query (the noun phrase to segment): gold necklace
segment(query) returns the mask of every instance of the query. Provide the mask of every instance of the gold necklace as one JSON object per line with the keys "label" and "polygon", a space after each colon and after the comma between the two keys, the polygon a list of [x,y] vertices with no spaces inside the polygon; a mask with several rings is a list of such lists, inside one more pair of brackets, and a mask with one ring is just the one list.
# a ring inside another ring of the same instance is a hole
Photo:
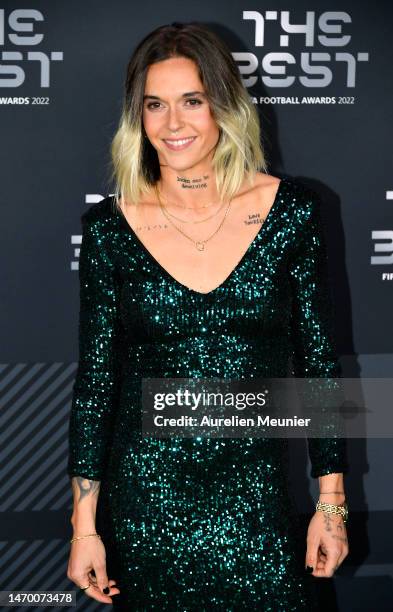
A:
{"label": "gold necklace", "polygon": [[[166,209],[167,213],[177,220],[183,223],[192,224],[197,224],[208,221],[218,214],[224,206],[224,202],[222,202],[221,206],[211,215],[201,220],[193,221],[195,220],[184,220],[178,217],[173,213],[169,211],[168,207],[163,204],[163,207]],[[157,195],[158,193],[158,188],[156,187]],[[193,208],[191,207],[185,207],[188,208]],[[196,210],[198,209],[193,209]]]}
{"label": "gold necklace", "polygon": [[[199,210],[201,209],[208,208],[217,204],[217,202],[213,202],[199,206],[200,207],[188,206],[182,205],[171,202],[171,204],[177,208],[181,208],[187,210]],[[157,188],[157,184],[155,184],[155,188]]]}
{"label": "gold necklace", "polygon": [[198,207],[188,206],[181,205],[173,203],[171,204],[174,206],[178,208],[186,209],[191,210],[197,210],[207,208],[212,206],[216,204],[218,202],[213,202],[211,203],[205,204]]}
{"label": "gold necklace", "polygon": [[[212,203],[205,204],[199,207],[187,206],[177,204],[173,203],[172,204],[177,207],[180,208],[192,210],[197,210],[205,208],[207,208],[216,204],[216,202],[212,202]],[[157,184],[156,182],[153,187],[157,190],[158,189]]]}
{"label": "gold necklace", "polygon": [[158,190],[156,187],[157,196],[161,209],[164,215],[173,226],[179,232],[192,242],[193,242],[197,250],[204,251],[205,247],[205,243],[207,243],[221,228],[229,211],[230,206],[232,198],[229,200],[228,205],[226,209],[225,214],[220,224],[216,230],[206,239],[201,241],[195,241],[192,237],[188,236],[184,231],[175,224],[173,222],[167,214],[162,204],[159,194]]}

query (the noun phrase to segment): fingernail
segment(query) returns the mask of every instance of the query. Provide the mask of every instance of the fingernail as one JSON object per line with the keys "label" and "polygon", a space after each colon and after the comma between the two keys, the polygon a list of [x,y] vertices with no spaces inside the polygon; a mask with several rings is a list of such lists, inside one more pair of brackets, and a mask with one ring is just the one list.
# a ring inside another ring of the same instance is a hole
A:
{"label": "fingernail", "polygon": [[104,595],[105,594],[109,594],[110,590],[110,589],[109,587],[105,587],[103,590]]}
{"label": "fingernail", "polygon": [[308,573],[312,573],[313,571],[313,567],[308,565],[307,564],[305,572],[306,571]]}

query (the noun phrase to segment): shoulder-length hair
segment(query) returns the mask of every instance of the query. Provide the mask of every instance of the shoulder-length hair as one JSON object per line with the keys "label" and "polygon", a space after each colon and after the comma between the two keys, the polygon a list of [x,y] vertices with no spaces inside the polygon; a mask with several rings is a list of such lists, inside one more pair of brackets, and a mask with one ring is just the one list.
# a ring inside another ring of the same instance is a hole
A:
{"label": "shoulder-length hair", "polygon": [[149,34],[138,44],[128,63],[123,104],[119,125],[111,144],[111,180],[115,181],[116,204],[120,206],[122,201],[137,203],[142,193],[149,193],[160,177],[160,167],[157,153],[146,136],[142,120],[144,91],[148,68],[152,64],[174,57],[185,57],[194,61],[199,71],[199,77],[204,87],[211,111],[219,130],[219,137],[212,160],[217,190],[221,200],[231,199],[240,189],[246,176],[252,184],[257,170],[267,171],[267,165],[262,145],[258,113],[241,79],[240,73],[228,47],[222,39],[204,25],[197,22],[185,23],[174,22],[169,25],[160,26]]}

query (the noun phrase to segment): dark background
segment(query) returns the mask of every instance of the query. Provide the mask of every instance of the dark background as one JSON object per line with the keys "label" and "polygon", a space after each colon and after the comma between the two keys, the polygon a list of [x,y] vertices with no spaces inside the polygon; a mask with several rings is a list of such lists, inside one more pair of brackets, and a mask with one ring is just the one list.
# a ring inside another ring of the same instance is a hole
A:
{"label": "dark background", "polygon": [[[0,362],[2,443],[0,493],[0,589],[62,590],[74,587],[66,578],[71,493],[65,470],[67,451],[67,423],[77,359],[77,332],[79,301],[78,254],[81,215],[90,204],[109,194],[109,145],[119,119],[126,65],[134,46],[153,28],[172,21],[203,21],[225,38],[241,70],[248,64],[244,53],[255,55],[259,67],[244,77],[257,76],[257,83],[247,88],[252,96],[301,100],[303,96],[336,97],[336,104],[258,104],[270,175],[295,177],[318,191],[323,198],[338,345],[345,377],[391,377],[393,364],[391,315],[393,281],[382,276],[393,272],[393,264],[371,264],[371,257],[390,253],[376,253],[374,231],[393,232],[393,185],[391,144],[393,137],[393,46],[393,5],[388,2],[273,2],[268,5],[253,1],[167,3],[93,0],[59,2],[0,2],[0,105],[0,194],[2,233],[0,244],[2,325]],[[351,470],[345,481],[351,513],[348,529],[351,552],[333,580],[320,580],[321,609],[390,612],[393,599],[393,541],[392,440],[349,440]],[[306,447],[301,439],[291,443],[292,487],[306,526],[317,492],[315,481],[310,482]],[[342,32],[351,36],[347,45],[322,45],[319,19],[327,11],[349,14],[350,22],[342,24]],[[304,33],[289,33],[289,46],[280,46],[282,11],[289,11],[290,23],[304,24],[307,10],[315,15],[314,40],[307,46]],[[311,63],[331,70],[331,84],[305,83],[302,63],[309,55]],[[247,19],[244,11],[277,11],[277,20],[266,20],[264,45],[256,46],[255,20]],[[269,75],[266,55],[277,53],[275,65],[285,65],[283,53],[292,55],[295,61],[286,65],[284,74]],[[30,54],[37,51],[49,57],[49,83],[42,82],[41,64]],[[25,11],[18,24],[33,23],[33,31],[19,31],[17,38],[13,23],[19,9]],[[79,609],[94,609],[95,604],[78,593]],[[30,104],[7,104],[7,98],[30,98]],[[40,43],[22,41],[34,34],[43,34]],[[348,83],[348,61],[353,62],[354,82]],[[33,97],[48,99],[48,104],[32,105]],[[294,76],[294,82],[283,87],[283,76]],[[43,20],[33,21],[31,11],[38,11]],[[64,54],[59,61],[50,55],[55,52]],[[360,62],[358,54],[368,54],[368,60]]]}

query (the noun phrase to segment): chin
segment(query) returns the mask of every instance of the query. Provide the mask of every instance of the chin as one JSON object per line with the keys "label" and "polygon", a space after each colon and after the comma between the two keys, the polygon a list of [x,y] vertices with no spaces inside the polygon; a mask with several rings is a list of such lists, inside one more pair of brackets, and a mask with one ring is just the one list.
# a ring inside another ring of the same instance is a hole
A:
{"label": "chin", "polygon": [[184,172],[192,169],[200,163],[200,160],[195,160],[194,162],[190,162],[186,164],[182,163],[176,164],[167,164],[168,166],[169,167],[178,172]]}
{"label": "chin", "polygon": [[185,156],[178,156],[176,160],[174,156],[170,158],[164,157],[163,158],[164,163],[170,167],[177,170],[186,170],[194,166],[202,161],[203,156],[191,158],[191,155],[186,161]]}

